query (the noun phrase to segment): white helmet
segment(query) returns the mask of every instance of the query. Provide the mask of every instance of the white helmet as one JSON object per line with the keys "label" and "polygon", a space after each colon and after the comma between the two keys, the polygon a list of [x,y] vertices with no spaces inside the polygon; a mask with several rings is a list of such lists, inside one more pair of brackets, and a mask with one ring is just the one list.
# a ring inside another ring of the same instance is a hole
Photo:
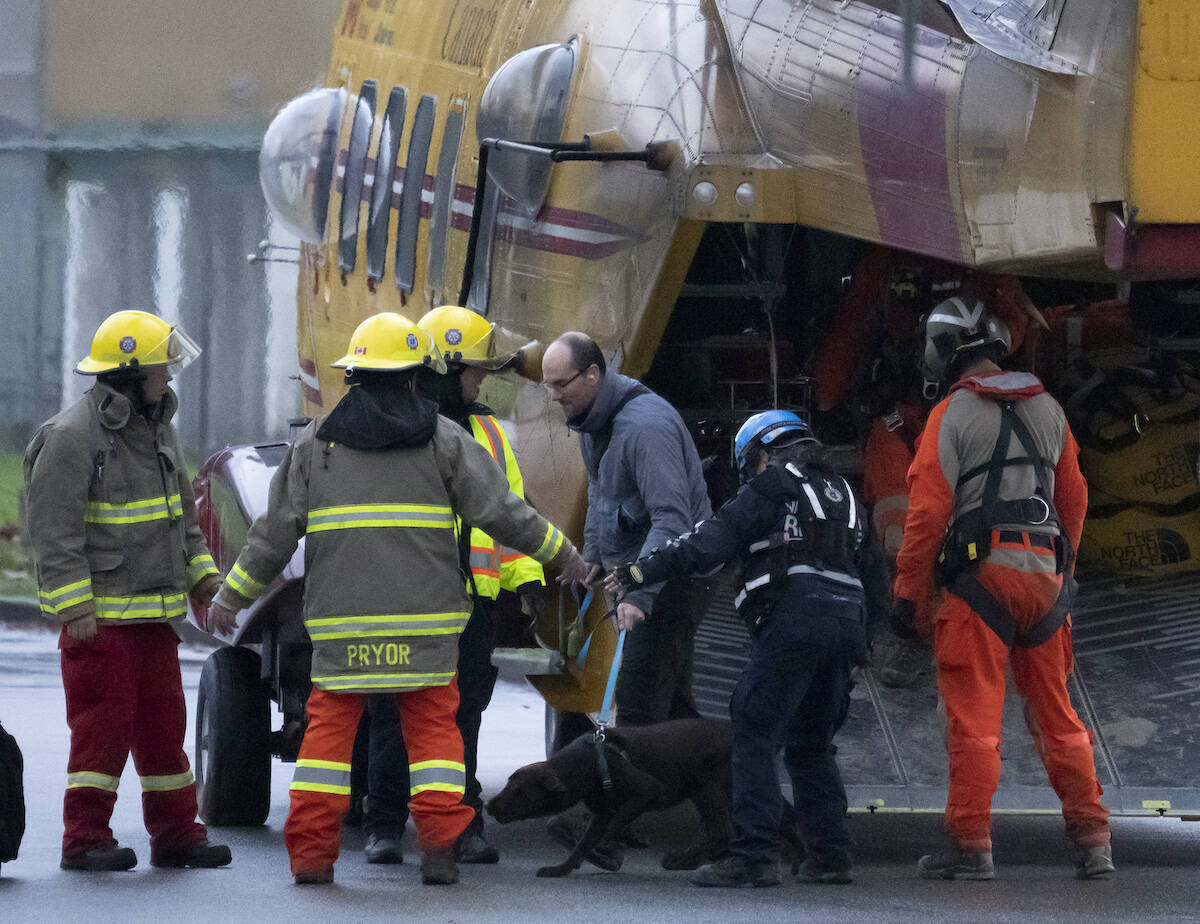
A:
{"label": "white helmet", "polygon": [[970,308],[962,297],[955,296],[939,303],[924,321],[924,350],[921,363],[921,371],[926,380],[926,392],[930,385],[943,382],[950,374],[956,358],[970,351],[982,350],[990,346],[995,348],[995,360],[1007,354],[1011,348],[1011,335],[1006,325],[978,299]]}

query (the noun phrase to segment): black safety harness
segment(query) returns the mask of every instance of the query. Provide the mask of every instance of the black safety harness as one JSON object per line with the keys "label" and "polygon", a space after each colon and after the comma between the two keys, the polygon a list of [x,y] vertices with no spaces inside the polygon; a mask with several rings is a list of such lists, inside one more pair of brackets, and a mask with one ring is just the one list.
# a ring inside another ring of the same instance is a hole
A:
{"label": "black safety harness", "polygon": [[[981,506],[961,515],[948,530],[935,570],[938,583],[967,603],[1007,646],[1034,648],[1050,640],[1064,623],[1069,613],[1074,580],[1066,573],[1070,554],[1069,541],[1060,529],[1058,537],[1045,536],[1056,554],[1056,572],[1064,575],[1062,590],[1048,614],[1024,631],[1018,631],[1011,615],[979,581],[976,572],[990,549],[993,529],[999,525],[1060,527],[1048,474],[1051,463],[1040,455],[1030,432],[1016,412],[1014,400],[1001,401],[1001,427],[990,460],[962,473],[957,486],[986,473]],[[998,499],[1001,476],[1007,466],[1033,465],[1038,486],[1036,495],[1028,498],[1008,501]],[[1025,454],[1008,459],[1008,451],[1013,434],[1017,437]]]}

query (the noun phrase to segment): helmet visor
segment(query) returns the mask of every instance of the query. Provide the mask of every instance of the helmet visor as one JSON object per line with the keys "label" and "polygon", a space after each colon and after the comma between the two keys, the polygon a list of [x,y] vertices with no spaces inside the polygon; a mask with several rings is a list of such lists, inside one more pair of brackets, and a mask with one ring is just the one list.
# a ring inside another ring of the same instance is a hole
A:
{"label": "helmet visor", "polygon": [[167,357],[166,368],[173,375],[177,374],[193,362],[202,352],[201,348],[191,336],[179,325],[172,328],[167,341]]}

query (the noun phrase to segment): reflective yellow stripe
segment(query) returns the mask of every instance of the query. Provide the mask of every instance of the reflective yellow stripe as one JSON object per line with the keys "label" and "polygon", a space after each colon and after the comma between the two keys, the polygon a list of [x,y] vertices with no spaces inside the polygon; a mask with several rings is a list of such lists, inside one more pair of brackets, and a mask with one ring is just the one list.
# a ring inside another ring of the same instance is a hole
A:
{"label": "reflective yellow stripe", "polygon": [[125,596],[99,596],[95,598],[97,617],[101,619],[127,621],[152,620],[177,617],[187,612],[186,593]]}
{"label": "reflective yellow stripe", "polygon": [[547,530],[546,536],[542,544],[532,557],[543,563],[548,563],[555,557],[562,546],[564,538],[563,534],[551,523]]}
{"label": "reflective yellow stripe", "polygon": [[144,776],[140,777],[143,792],[162,792],[181,789],[191,786],[194,782],[193,774],[190,769],[184,772],[172,775],[156,776]]}
{"label": "reflective yellow stripe", "polygon": [[67,789],[90,787],[116,793],[118,789],[119,778],[111,775],[86,771],[80,771],[67,774]]}
{"label": "reflective yellow stripe", "polygon": [[297,761],[290,790],[319,792],[349,796],[351,789],[350,781],[351,767],[350,763],[315,759],[301,759]]}
{"label": "reflective yellow stripe", "polygon": [[203,553],[193,557],[188,563],[189,568],[196,568],[201,570],[203,574],[211,573],[220,574],[211,555],[207,553]]}
{"label": "reflective yellow stripe", "polygon": [[169,497],[161,496],[120,504],[93,501],[88,503],[84,522],[112,525],[125,525],[177,517],[182,515],[181,495],[174,494]]}
{"label": "reflective yellow stripe", "polygon": [[225,580],[228,585],[241,596],[252,600],[257,598],[262,592],[264,585],[252,577],[241,567],[240,563],[235,562]]}
{"label": "reflective yellow stripe", "polygon": [[454,671],[449,672],[420,674],[402,673],[356,674],[352,675],[342,674],[312,677],[313,683],[326,690],[335,690],[355,687],[393,689],[418,688],[447,685],[455,675]]}
{"label": "reflective yellow stripe", "polygon": [[461,762],[441,760],[428,760],[409,764],[410,782],[410,796],[425,791],[437,791],[459,793],[465,793],[465,765]]}
{"label": "reflective yellow stripe", "polygon": [[467,612],[401,615],[341,616],[306,619],[305,625],[312,641],[340,638],[424,636],[459,634],[464,630],[469,616]]}
{"label": "reflective yellow stripe", "polygon": [[51,590],[43,590],[39,587],[39,598],[43,611],[53,614],[59,613],[73,605],[91,600],[93,596],[90,578],[88,578]]}
{"label": "reflective yellow stripe", "polygon": [[337,529],[360,528],[454,528],[454,518],[450,507],[441,505],[399,504],[366,504],[318,508],[309,512],[306,533],[312,533]]}

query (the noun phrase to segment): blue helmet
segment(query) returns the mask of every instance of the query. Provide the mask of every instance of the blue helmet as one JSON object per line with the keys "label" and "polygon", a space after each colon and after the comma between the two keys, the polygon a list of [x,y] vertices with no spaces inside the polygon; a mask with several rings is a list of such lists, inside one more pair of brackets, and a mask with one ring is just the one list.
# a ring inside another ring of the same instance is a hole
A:
{"label": "blue helmet", "polygon": [[783,410],[768,410],[751,416],[740,428],[734,440],[735,463],[738,471],[745,481],[746,475],[745,469],[751,452],[761,446],[769,445],[784,436],[789,435],[788,444],[803,439],[815,440],[810,427],[795,412]]}

